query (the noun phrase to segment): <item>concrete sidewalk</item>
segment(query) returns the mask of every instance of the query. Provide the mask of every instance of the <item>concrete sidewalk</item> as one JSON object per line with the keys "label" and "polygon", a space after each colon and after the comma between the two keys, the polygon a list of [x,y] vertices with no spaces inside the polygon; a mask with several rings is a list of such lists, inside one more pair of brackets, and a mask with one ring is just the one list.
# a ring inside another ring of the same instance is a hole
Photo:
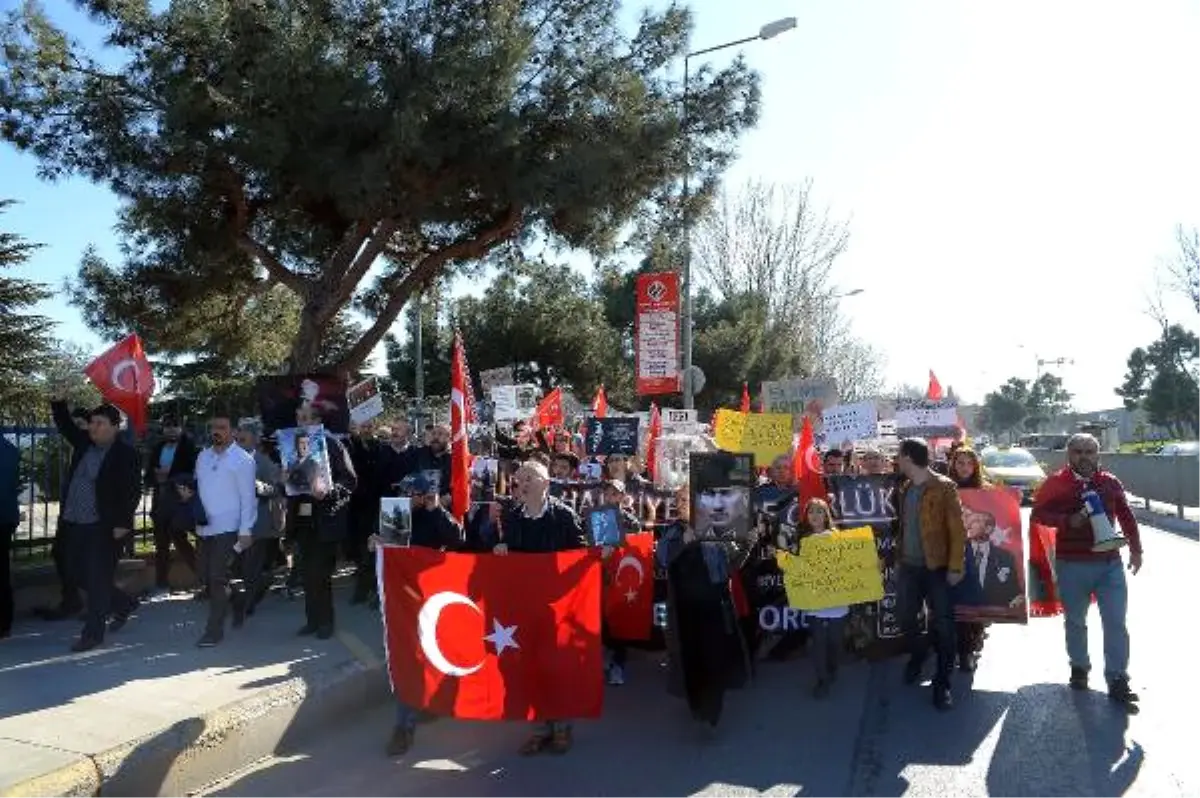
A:
{"label": "concrete sidewalk", "polygon": [[242,630],[228,630],[223,644],[211,649],[197,649],[208,605],[179,596],[144,604],[122,631],[109,635],[103,647],[81,654],[69,654],[69,646],[82,624],[71,621],[52,623],[31,619],[19,619],[12,638],[0,642],[0,795],[183,795],[265,756],[341,716],[389,701],[384,671],[379,615],[363,607],[349,607],[346,590],[338,590],[335,599],[339,630],[334,640],[322,641],[295,636],[303,621],[303,600],[270,595]]}

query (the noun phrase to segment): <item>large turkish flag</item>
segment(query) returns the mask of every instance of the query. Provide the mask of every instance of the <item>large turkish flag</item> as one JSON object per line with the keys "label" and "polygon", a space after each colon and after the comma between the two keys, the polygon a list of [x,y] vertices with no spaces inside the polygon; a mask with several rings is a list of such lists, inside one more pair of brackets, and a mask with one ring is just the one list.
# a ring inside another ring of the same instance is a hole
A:
{"label": "large turkish flag", "polygon": [[604,618],[609,635],[617,640],[637,641],[650,640],[652,630],[654,595],[654,533],[639,533],[626,536],[623,546],[615,551],[606,563],[606,590],[604,598]]}
{"label": "large turkish flag", "polygon": [[603,691],[600,627],[601,587],[599,558],[593,549],[543,554],[480,555],[447,553],[423,548],[380,547],[385,637],[390,678],[397,698],[409,706],[456,718],[487,720],[558,720],[597,717],[601,714]]}

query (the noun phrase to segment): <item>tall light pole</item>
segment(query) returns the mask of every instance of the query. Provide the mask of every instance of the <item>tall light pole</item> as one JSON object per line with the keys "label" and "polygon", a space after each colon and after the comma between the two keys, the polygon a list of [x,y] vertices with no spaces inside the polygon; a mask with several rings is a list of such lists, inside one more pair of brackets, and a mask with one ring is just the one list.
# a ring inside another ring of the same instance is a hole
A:
{"label": "tall light pole", "polygon": [[685,54],[684,62],[683,117],[684,172],[682,191],[683,213],[683,252],[682,285],[683,303],[681,324],[682,330],[683,368],[682,372],[683,404],[685,409],[694,409],[694,395],[692,379],[693,353],[693,291],[691,273],[691,250],[690,241],[691,227],[690,198],[690,131],[689,104],[690,62],[692,58],[757,41],[769,39],[793,29],[798,25],[795,17],[787,17],[763,25],[758,34]]}

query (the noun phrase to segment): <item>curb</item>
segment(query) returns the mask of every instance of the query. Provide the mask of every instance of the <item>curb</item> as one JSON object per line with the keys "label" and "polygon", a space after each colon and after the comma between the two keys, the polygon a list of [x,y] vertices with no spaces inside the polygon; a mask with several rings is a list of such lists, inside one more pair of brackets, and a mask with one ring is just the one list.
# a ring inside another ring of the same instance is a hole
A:
{"label": "curb", "polygon": [[0,788],[0,796],[133,796],[188,795],[263,758],[293,745],[341,716],[376,706],[390,695],[382,666],[353,660],[325,671],[294,677],[202,716],[185,719],[159,732],[94,755],[85,755],[75,762],[42,775]]}
{"label": "curb", "polygon": [[1193,539],[1200,539],[1200,522],[1155,512],[1141,507],[1134,506],[1132,508],[1135,519],[1141,524],[1152,526],[1175,534]]}

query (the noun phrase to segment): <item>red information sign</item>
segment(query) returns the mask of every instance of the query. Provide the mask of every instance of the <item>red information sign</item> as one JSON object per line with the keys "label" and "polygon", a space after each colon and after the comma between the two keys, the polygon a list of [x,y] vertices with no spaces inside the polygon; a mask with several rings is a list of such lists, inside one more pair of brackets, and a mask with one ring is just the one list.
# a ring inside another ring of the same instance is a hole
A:
{"label": "red information sign", "polygon": [[637,282],[635,326],[635,366],[638,395],[653,395],[681,392],[681,377],[679,361],[679,321],[680,298],[678,274],[673,272],[639,275]]}

